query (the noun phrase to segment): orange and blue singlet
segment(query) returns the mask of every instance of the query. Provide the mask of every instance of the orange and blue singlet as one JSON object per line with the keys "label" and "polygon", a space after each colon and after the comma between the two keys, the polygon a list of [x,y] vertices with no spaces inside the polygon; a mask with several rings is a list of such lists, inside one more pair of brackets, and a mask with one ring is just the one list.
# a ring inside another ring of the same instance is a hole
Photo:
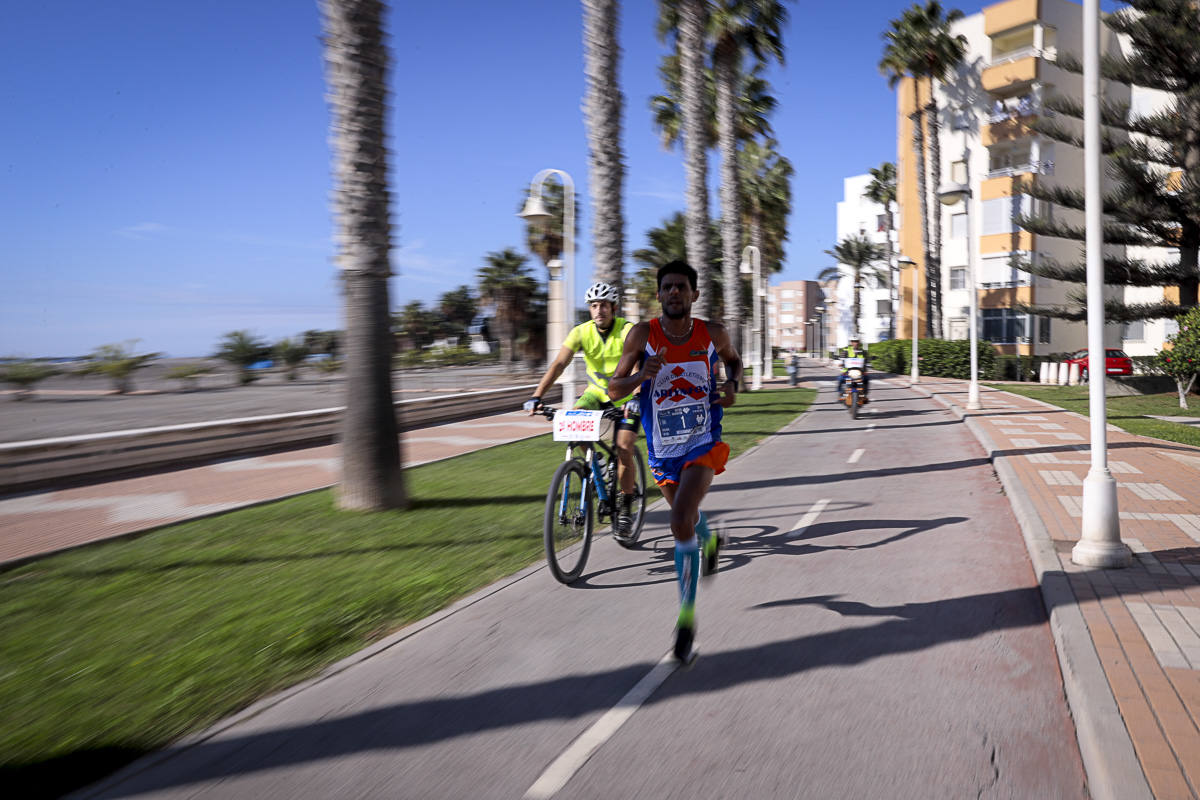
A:
{"label": "orange and blue singlet", "polygon": [[[718,448],[727,454],[727,446],[720,442],[723,408],[713,403],[716,388],[716,366],[718,356],[705,322],[695,318],[690,338],[680,345],[670,342],[663,331],[660,320],[656,318],[650,321],[644,356],[647,360],[665,347],[664,364],[655,379],[642,382],[640,395],[642,422],[646,434],[649,464],[657,483],[677,483],[681,472],[691,462],[707,463],[702,457]],[[708,464],[718,473],[724,469],[724,458],[719,458],[719,464]]]}

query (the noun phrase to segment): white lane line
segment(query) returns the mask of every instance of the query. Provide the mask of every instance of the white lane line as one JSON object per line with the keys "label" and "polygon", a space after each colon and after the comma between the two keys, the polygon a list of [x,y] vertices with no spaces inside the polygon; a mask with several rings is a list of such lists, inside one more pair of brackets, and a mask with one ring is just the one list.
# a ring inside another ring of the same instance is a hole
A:
{"label": "white lane line", "polygon": [[543,800],[556,794],[586,762],[632,715],[650,696],[680,665],[669,652],[664,658],[626,694],[618,703],[578,737],[543,773],[524,795],[527,800]]}
{"label": "white lane line", "polygon": [[802,534],[804,530],[812,524],[823,510],[830,503],[830,498],[822,498],[816,502],[804,516],[799,519],[788,534],[786,538],[796,538]]}
{"label": "white lane line", "polygon": [[869,431],[873,429],[876,428],[877,423],[870,423],[867,428],[868,432]]}
{"label": "white lane line", "polygon": [[846,463],[852,464],[857,463],[865,452],[865,449],[859,448],[854,451]]}

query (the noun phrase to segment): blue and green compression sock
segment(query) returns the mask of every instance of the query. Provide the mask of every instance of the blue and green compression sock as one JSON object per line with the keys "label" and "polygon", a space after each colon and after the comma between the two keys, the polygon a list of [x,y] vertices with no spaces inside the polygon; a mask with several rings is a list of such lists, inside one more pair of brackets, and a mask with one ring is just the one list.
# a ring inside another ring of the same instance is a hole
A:
{"label": "blue and green compression sock", "polygon": [[679,625],[691,625],[694,613],[697,585],[697,577],[699,570],[700,553],[697,539],[694,535],[689,541],[682,541],[676,540],[674,551],[674,563],[679,583],[681,607]]}
{"label": "blue and green compression sock", "polygon": [[700,547],[703,550],[712,535],[707,523],[707,518],[704,512],[701,510],[696,524],[695,529],[699,537]]}

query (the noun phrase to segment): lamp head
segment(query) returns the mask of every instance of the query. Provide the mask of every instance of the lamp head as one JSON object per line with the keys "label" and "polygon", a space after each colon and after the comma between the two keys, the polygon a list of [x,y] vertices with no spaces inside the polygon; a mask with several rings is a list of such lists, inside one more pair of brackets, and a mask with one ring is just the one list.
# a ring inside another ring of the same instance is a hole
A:
{"label": "lamp head", "polygon": [[522,211],[517,215],[530,223],[544,222],[552,219],[552,216],[547,210],[540,195],[529,195]]}
{"label": "lamp head", "polygon": [[916,263],[913,259],[902,255],[896,260],[900,269],[915,267]]}
{"label": "lamp head", "polygon": [[969,186],[965,184],[951,184],[942,187],[938,194],[939,199],[942,204],[949,206],[971,197],[971,191]]}

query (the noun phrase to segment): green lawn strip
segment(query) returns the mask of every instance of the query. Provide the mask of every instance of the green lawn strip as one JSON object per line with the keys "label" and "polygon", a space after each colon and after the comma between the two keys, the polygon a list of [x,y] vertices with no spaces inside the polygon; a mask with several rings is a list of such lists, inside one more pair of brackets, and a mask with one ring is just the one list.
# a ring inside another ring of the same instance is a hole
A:
{"label": "green lawn strip", "polygon": [[[356,513],[335,511],[331,491],[322,491],[155,531],[139,538],[87,547],[0,573],[0,707],[5,711],[0,737],[0,776],[7,787],[22,786],[17,796],[53,796],[101,777],[129,760],[204,727],[259,698],[301,680],[370,643],[542,558],[541,519],[547,483],[563,452],[546,435],[406,470],[414,507],[406,512]],[[812,401],[812,390],[780,389],[741,395],[724,421],[725,438],[735,456],[795,418]]]}
{"label": "green lawn strip", "polygon": [[[1200,408],[1180,409],[1178,405],[1178,395],[1174,392],[1148,395],[1111,396],[1106,398],[1106,410],[1108,422],[1130,433],[1200,447],[1200,427],[1151,418],[1146,415],[1200,417]],[[991,384],[995,388],[1036,399],[1085,416],[1089,415],[1088,386],[1015,386],[1011,384]]]}

